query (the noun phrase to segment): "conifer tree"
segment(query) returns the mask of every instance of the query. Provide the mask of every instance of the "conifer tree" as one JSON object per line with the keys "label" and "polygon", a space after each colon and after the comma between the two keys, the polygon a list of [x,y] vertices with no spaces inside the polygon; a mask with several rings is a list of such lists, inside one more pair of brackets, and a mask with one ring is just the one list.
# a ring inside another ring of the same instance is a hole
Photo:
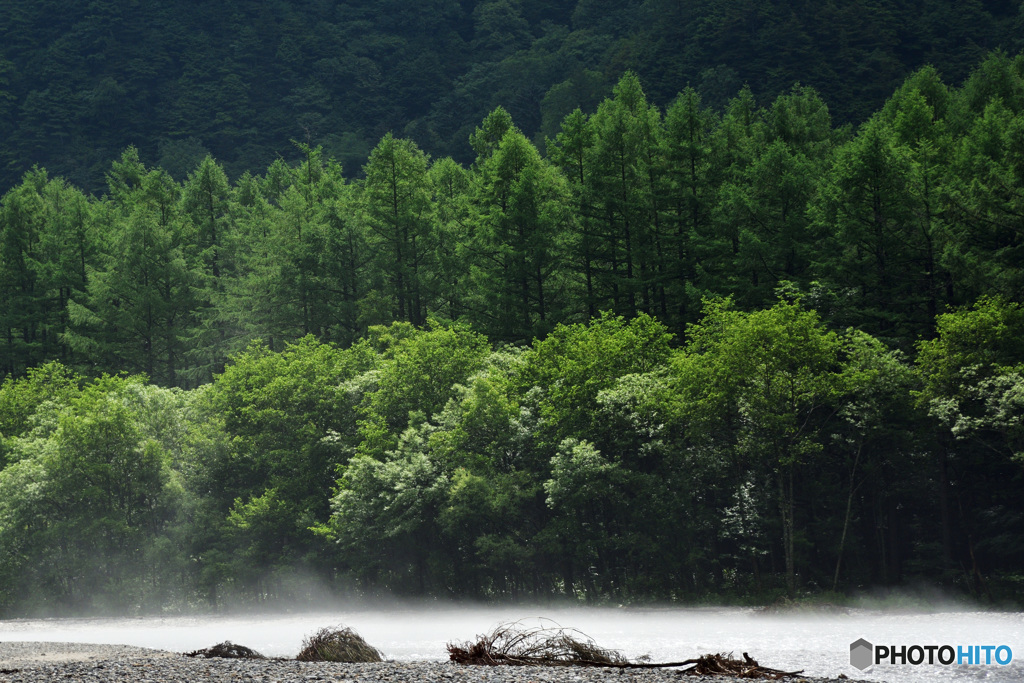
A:
{"label": "conifer tree", "polygon": [[548,156],[561,170],[571,190],[576,219],[571,225],[577,229],[569,236],[568,245],[572,267],[579,275],[583,286],[584,304],[587,316],[592,318],[598,314],[597,282],[599,267],[596,238],[595,199],[591,173],[595,135],[589,117],[578,108],[563,118],[561,129],[554,140],[548,140]]}
{"label": "conifer tree", "polygon": [[90,202],[82,193],[62,179],[50,179],[44,170],[35,169],[26,175],[21,185],[8,192],[0,203],[0,287],[3,291],[0,300],[3,359],[0,370],[5,373],[19,373],[27,368],[50,359],[70,360],[70,351],[62,337],[68,324],[67,304],[72,295],[85,290],[86,270],[95,257],[94,232]]}
{"label": "conifer tree", "polygon": [[661,215],[665,199],[665,172],[660,156],[661,118],[656,108],[648,103],[637,76],[629,71],[615,87],[613,98],[602,103],[591,120],[596,138],[592,179],[593,191],[599,202],[597,216],[600,226],[600,258],[604,263],[602,281],[603,298],[617,312],[631,316],[640,311],[663,314],[668,313],[664,283],[667,274],[662,264],[667,247]]}
{"label": "conifer tree", "polygon": [[466,304],[469,272],[467,248],[470,234],[469,207],[470,175],[464,168],[448,156],[434,161],[427,173],[432,192],[436,268],[433,280],[433,288],[436,292],[434,313],[449,320],[457,320],[466,314]]}
{"label": "conifer tree", "polygon": [[710,237],[712,216],[722,175],[721,162],[714,145],[714,134],[719,122],[714,113],[702,105],[699,95],[690,87],[680,94],[666,113],[665,124],[664,151],[671,187],[666,208],[667,239],[673,247],[670,251],[672,267],[668,271],[667,289],[673,305],[669,312],[669,319],[675,321],[676,330],[693,321],[694,295],[702,286],[702,262],[707,256],[702,246]]}
{"label": "conifer tree", "polygon": [[926,129],[912,132],[904,127],[932,127],[933,114],[921,95],[910,92],[904,96],[905,117],[891,125],[878,115],[862,127],[856,138],[837,150],[832,167],[821,184],[810,211],[819,235],[825,237],[817,274],[836,289],[850,293],[842,308],[843,320],[905,347],[927,333],[939,305],[940,274],[938,270],[939,236],[936,150]]}
{"label": "conifer tree", "polygon": [[187,340],[194,334],[197,277],[196,266],[187,259],[185,246],[191,239],[178,212],[179,186],[162,170],[146,171],[134,148],[129,148],[113,166],[109,181],[111,197],[102,208],[101,220],[107,222],[108,236],[99,265],[91,275],[85,293],[69,302],[70,329],[66,337],[72,348],[101,368],[114,368],[144,373],[154,382],[167,385],[186,383],[188,375],[186,361]]}
{"label": "conifer tree", "polygon": [[475,228],[471,240],[474,290],[478,293],[471,316],[497,339],[521,342],[542,334],[553,326],[568,293],[564,290],[570,281],[564,277],[564,245],[570,223],[568,187],[558,170],[543,160],[534,146],[517,129],[509,129],[491,156],[478,161],[474,190]]}
{"label": "conifer tree", "polygon": [[428,158],[412,141],[395,138],[389,132],[371,154],[366,166],[361,205],[368,230],[367,236],[375,268],[384,277],[377,283],[377,292],[386,301],[388,318],[377,322],[392,320],[408,321],[416,325],[424,324],[431,303],[430,280],[434,265],[434,237],[431,225],[431,192],[427,174]]}
{"label": "conifer tree", "polygon": [[225,246],[232,242],[231,190],[226,174],[212,157],[206,156],[184,182],[180,199],[183,219],[190,221],[189,233],[194,236],[193,244],[186,245],[191,257],[200,268],[201,281],[196,283],[197,295],[201,300],[197,333],[191,344],[195,352],[192,356],[193,363],[199,368],[203,379],[209,379],[211,371],[223,371],[224,351],[227,336],[226,321],[218,314],[224,304],[224,285],[232,270],[231,255]]}

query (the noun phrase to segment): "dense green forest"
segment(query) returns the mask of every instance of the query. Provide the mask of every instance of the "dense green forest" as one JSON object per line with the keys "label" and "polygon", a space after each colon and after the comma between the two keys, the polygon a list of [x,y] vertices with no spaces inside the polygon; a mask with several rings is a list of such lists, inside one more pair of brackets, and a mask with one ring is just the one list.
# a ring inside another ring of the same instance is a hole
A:
{"label": "dense green forest", "polygon": [[230,178],[264,169],[277,158],[298,159],[289,139],[319,146],[354,173],[384,133],[410,139],[435,157],[449,156],[468,164],[476,155],[466,141],[479,121],[499,104],[534,143],[554,135],[563,117],[577,107],[592,110],[627,69],[639,74],[653,103],[664,109],[685,86],[691,85],[717,111],[745,84],[751,84],[762,106],[800,82],[817,89],[839,123],[860,123],[876,110],[908,74],[931,63],[949,83],[960,83],[989,50],[1024,50],[1019,3],[1004,0],[848,0],[827,3],[759,0],[430,0],[413,4],[392,0],[289,0],[194,2],[7,0],[0,4],[0,140],[0,188],[10,187],[36,163],[89,192],[102,192],[110,161],[132,144],[146,163],[162,167],[179,181],[209,152],[223,164]]}
{"label": "dense green forest", "polygon": [[301,597],[313,582],[344,595],[402,594],[494,599],[739,600],[927,582],[996,601],[1020,599],[1023,579],[1024,258],[1024,59],[995,51],[955,88],[928,67],[912,73],[861,126],[837,125],[816,89],[794,85],[763,106],[743,87],[718,111],[690,87],[659,108],[631,71],[594,107],[568,112],[539,148],[505,108],[487,112],[468,135],[472,161],[430,156],[410,138],[383,134],[359,174],[348,174],[322,146],[293,142],[297,157],[233,179],[212,156],[203,157],[179,180],[129,146],[107,169],[103,194],[86,192],[36,166],[0,200],[0,371],[0,609],[5,614],[98,609],[147,610]]}

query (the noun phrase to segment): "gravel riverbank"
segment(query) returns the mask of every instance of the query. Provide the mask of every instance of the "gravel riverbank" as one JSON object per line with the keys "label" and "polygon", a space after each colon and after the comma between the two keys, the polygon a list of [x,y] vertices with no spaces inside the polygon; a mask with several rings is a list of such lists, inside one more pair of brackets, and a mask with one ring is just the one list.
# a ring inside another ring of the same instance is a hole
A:
{"label": "gravel riverbank", "polygon": [[[94,683],[118,682],[161,683],[201,681],[209,683],[273,683],[318,681],[345,683],[464,683],[481,681],[488,683],[585,683],[589,681],[611,680],[620,683],[683,683],[694,682],[739,683],[740,679],[683,676],[678,670],[615,670],[573,667],[491,667],[461,666],[445,662],[389,662],[374,664],[307,663],[290,660],[241,660],[189,658],[177,653],[120,645],[93,645],[70,643],[0,642],[0,681],[15,683],[40,683],[58,680],[76,680]],[[837,680],[808,677],[788,680],[824,683]]]}

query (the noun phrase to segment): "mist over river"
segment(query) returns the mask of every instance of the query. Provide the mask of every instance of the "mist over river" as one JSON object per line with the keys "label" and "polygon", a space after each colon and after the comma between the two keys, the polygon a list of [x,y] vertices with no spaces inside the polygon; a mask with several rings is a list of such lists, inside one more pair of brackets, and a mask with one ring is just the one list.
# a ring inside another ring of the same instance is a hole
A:
{"label": "mist over river", "polygon": [[[653,661],[677,661],[712,652],[747,652],[765,666],[786,670],[805,669],[805,674],[882,681],[1024,681],[1024,613],[996,612],[951,612],[917,613],[852,610],[847,613],[779,615],[743,608],[637,609],[629,608],[553,608],[531,607],[463,608],[437,606],[412,608],[348,609],[290,614],[73,619],[0,620],[0,640],[125,644],[185,652],[228,640],[251,647],[269,656],[295,656],[304,636],[323,626],[350,625],[389,659],[401,660],[445,660],[447,642],[468,640],[504,621],[527,619],[527,625],[536,625],[539,616],[565,627],[579,629],[602,646],[617,649],[632,658],[649,653]],[[872,671],[860,672],[849,665],[849,644],[862,637],[877,645],[1009,645],[1015,658],[1010,666],[876,666]]]}

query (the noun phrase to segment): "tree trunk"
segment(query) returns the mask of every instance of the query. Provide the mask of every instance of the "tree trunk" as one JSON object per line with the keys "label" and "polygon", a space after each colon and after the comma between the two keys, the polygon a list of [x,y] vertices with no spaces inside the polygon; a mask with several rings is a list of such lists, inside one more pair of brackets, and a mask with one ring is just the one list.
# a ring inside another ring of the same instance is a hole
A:
{"label": "tree trunk", "polygon": [[790,598],[795,597],[796,587],[794,551],[794,525],[793,478],[792,466],[778,472],[780,501],[779,500],[783,531],[783,543],[785,559],[787,592]]}
{"label": "tree trunk", "polygon": [[837,590],[843,552],[851,514],[852,500],[857,487],[855,485],[855,475],[861,452],[862,444],[859,444],[851,471],[848,498],[844,518],[844,522],[837,554],[837,559],[832,588],[833,593]]}

